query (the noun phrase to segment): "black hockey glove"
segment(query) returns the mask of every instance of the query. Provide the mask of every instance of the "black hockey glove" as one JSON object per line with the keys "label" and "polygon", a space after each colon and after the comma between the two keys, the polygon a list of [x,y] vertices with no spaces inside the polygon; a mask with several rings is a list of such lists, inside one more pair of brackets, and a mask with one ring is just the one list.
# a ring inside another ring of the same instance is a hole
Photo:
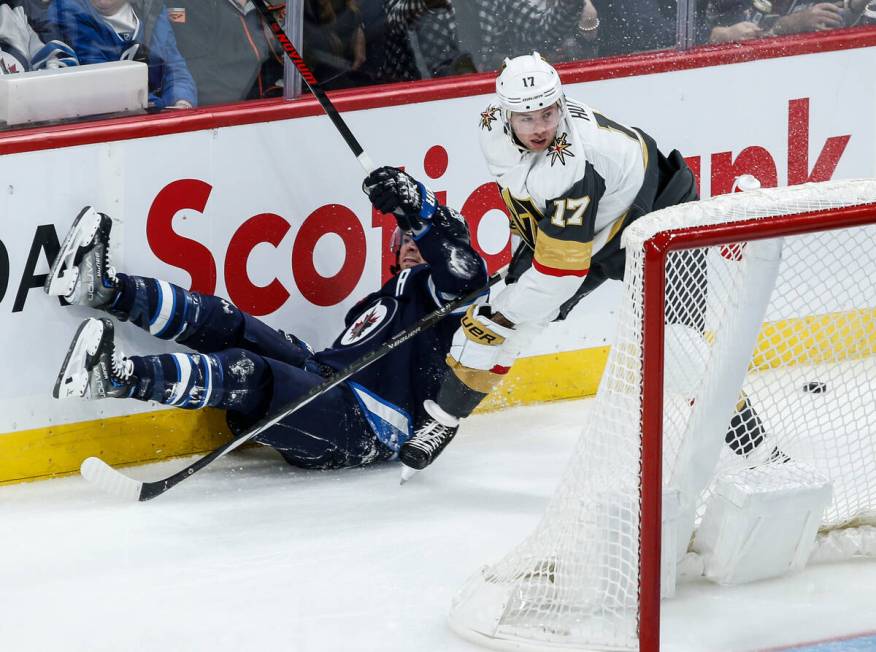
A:
{"label": "black hockey glove", "polygon": [[363,190],[377,209],[384,213],[393,214],[402,230],[417,233],[425,229],[437,209],[437,202],[433,193],[410,175],[395,167],[384,166],[372,172],[363,182]]}

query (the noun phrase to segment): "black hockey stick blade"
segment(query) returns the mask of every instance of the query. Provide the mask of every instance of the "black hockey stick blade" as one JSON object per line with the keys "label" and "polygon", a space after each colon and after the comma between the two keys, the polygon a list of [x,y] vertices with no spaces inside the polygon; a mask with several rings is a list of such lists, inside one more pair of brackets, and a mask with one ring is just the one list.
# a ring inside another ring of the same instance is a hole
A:
{"label": "black hockey stick blade", "polygon": [[303,79],[359,162],[367,174],[374,170],[373,163],[335,107],[287,35],[267,4],[264,0],[251,0],[261,14],[285,53],[295,66]]}
{"label": "black hockey stick blade", "polygon": [[266,416],[235,439],[222,445],[178,472],[161,480],[149,482],[135,480],[96,457],[88,457],[80,467],[81,474],[86,480],[105,492],[130,501],[146,501],[161,495],[171,488],[226,454],[237,448],[306,405],[322,394],[336,386],[383,357],[406,342],[429,328],[454,311],[474,301],[484,294],[486,289],[503,279],[506,267],[489,278],[486,288],[480,288],[426,315],[411,327],[398,333],[378,347],[316,386],[300,397],[284,405],[273,415]]}

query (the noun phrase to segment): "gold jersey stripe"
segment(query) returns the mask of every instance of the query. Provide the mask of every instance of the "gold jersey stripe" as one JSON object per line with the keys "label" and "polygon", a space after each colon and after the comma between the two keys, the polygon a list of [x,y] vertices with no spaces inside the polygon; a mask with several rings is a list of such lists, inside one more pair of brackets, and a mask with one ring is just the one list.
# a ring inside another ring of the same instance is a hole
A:
{"label": "gold jersey stripe", "polygon": [[649,152],[646,144],[643,138],[636,132],[639,137],[639,141],[642,152],[643,160],[643,168],[647,171],[650,159],[649,158]]}
{"label": "gold jersey stripe", "polygon": [[505,378],[504,374],[497,374],[487,370],[480,370],[467,367],[463,365],[449,355],[446,358],[446,364],[463,384],[474,390],[483,394],[490,394],[500,382]]}
{"label": "gold jersey stripe", "polygon": [[584,243],[571,240],[561,240],[550,236],[543,231],[539,231],[537,236],[534,257],[535,261],[542,266],[554,269],[576,271],[585,270],[589,268],[592,252],[593,242],[589,241]]}
{"label": "gold jersey stripe", "polygon": [[593,111],[598,128],[623,134],[629,138],[638,142],[642,150],[644,167],[647,168],[649,157],[646,143],[637,129],[628,127],[614,121],[597,111]]}
{"label": "gold jersey stripe", "polygon": [[530,197],[514,197],[509,188],[500,186],[501,194],[508,210],[512,230],[522,237],[529,246],[533,248],[536,235],[537,224],[543,217],[541,212]]}
{"label": "gold jersey stripe", "polygon": [[629,212],[630,211],[625,211],[620,217],[616,219],[612,225],[606,242],[611,241],[620,231],[623,226]]}
{"label": "gold jersey stripe", "polygon": [[[629,209],[618,217],[612,225],[606,243],[611,241],[616,236],[620,233],[626,222],[629,213]],[[649,163],[649,153],[646,143],[637,130],[633,129],[631,131],[635,134],[640,145],[642,153],[643,168],[647,171]]]}

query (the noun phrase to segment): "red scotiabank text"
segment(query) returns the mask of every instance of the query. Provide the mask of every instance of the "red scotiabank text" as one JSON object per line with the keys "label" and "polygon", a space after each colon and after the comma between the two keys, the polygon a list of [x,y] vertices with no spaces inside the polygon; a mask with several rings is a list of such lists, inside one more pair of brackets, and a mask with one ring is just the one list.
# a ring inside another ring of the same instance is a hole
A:
{"label": "red scotiabank text", "polygon": [[[348,298],[358,286],[365,268],[367,251],[365,225],[381,230],[381,282],[389,278],[389,267],[393,260],[387,248],[396,219],[372,209],[370,223],[345,206],[331,203],[319,207],[308,215],[298,228],[290,256],[290,265],[297,291],[313,305],[333,306]],[[181,210],[205,211],[212,189],[209,183],[196,179],[181,179],[170,183],[159,192],[152,203],[147,217],[147,237],[149,245],[159,260],[188,272],[191,277],[191,289],[206,293],[216,292],[218,273],[216,260],[208,246],[174,232],[172,218]],[[242,221],[227,244],[222,272],[228,297],[242,309],[256,315],[267,315],[276,311],[290,298],[290,290],[277,278],[262,286],[254,284],[247,274],[247,262],[250,254],[257,245],[264,243],[277,247],[292,228],[292,224],[278,213],[260,213]],[[844,135],[827,138],[813,166],[809,167],[809,98],[789,100],[787,140],[787,185],[831,179],[852,136]],[[765,187],[778,186],[779,170],[774,156],[763,146],[751,145],[735,154],[729,151],[710,154],[710,192],[712,196],[729,192],[736,177],[746,173],[755,175]],[[461,204],[451,204],[465,215],[470,227],[474,247],[485,257],[491,273],[510,260],[510,241],[497,252],[485,252],[477,242],[478,224],[492,210],[506,211],[495,182],[485,182],[475,187]],[[332,232],[342,239],[345,252],[339,271],[330,277],[321,276],[314,265],[313,252],[319,239]],[[423,168],[433,187],[450,165],[448,152],[442,145],[434,145],[425,154]],[[700,183],[702,155],[685,157]],[[436,191],[439,201],[447,203],[447,191]],[[369,289],[378,286],[375,278]]]}

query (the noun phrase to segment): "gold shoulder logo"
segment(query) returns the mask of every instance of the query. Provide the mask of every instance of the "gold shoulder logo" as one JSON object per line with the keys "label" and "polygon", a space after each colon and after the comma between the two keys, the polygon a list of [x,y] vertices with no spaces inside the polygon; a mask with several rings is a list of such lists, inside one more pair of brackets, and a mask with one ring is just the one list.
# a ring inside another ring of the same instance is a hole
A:
{"label": "gold shoulder logo", "polygon": [[499,107],[490,106],[480,114],[480,124],[481,128],[490,131],[492,130],[492,123],[498,120],[497,115],[499,111]]}
{"label": "gold shoulder logo", "polygon": [[567,142],[567,133],[563,133],[557,135],[552,143],[548,147],[546,151],[546,156],[551,156],[551,165],[552,167],[557,160],[563,165],[566,163],[565,156],[572,157],[576,156],[571,151],[571,144]]}

